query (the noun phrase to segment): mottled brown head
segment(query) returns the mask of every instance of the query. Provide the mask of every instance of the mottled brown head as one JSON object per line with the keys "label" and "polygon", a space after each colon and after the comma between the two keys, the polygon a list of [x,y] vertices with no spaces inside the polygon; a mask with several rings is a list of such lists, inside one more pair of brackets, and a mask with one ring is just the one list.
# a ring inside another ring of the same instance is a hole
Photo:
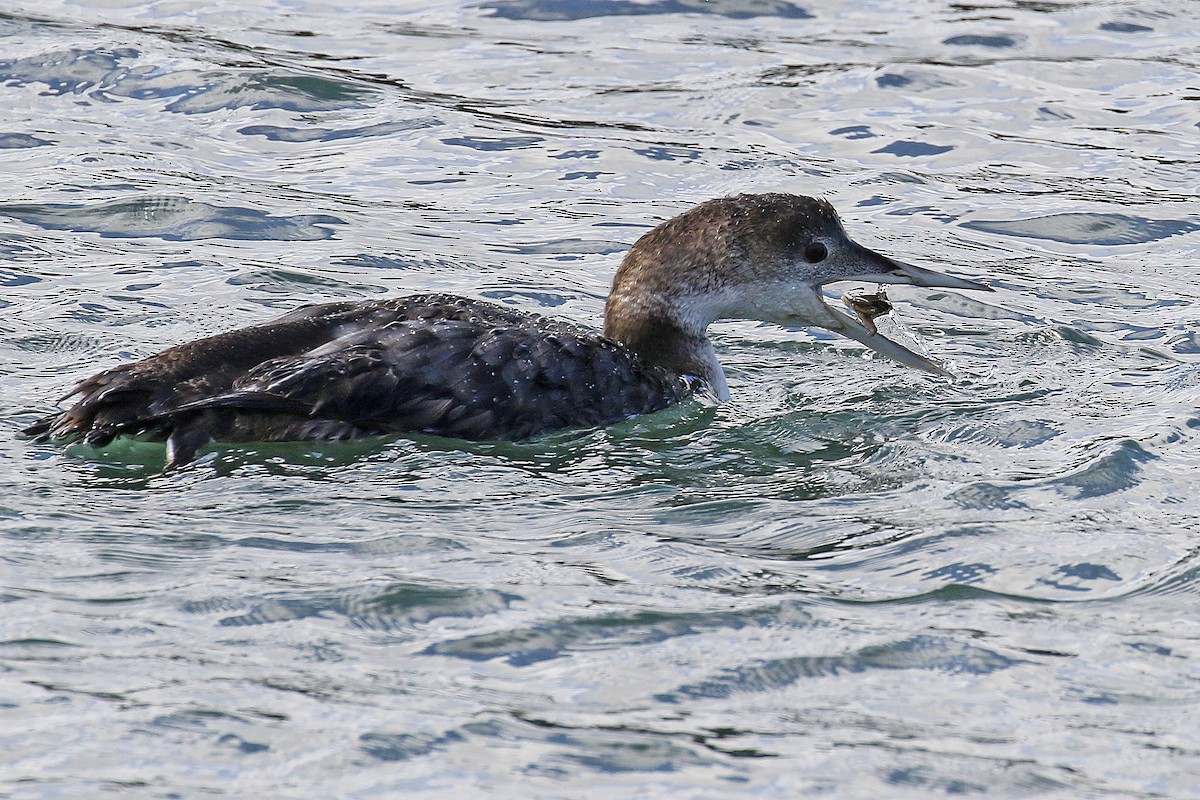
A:
{"label": "mottled brown head", "polygon": [[[642,291],[679,291],[681,281],[687,280],[690,291],[718,290],[775,276],[785,263],[806,262],[804,251],[820,238],[843,240],[846,236],[834,208],[825,200],[786,194],[738,195],[707,201],[650,230],[637,241],[624,260],[614,280],[614,294],[630,286]],[[814,249],[809,255],[820,255]]]}
{"label": "mottled brown head", "polygon": [[[855,243],[847,235],[833,207],[827,201],[799,195],[772,193],[734,196],[707,201],[652,229],[635,243],[618,270],[606,308],[605,335],[628,345],[649,359],[679,368],[679,359],[667,352],[680,350],[680,341],[703,342],[707,326],[716,319],[751,319],[796,326],[819,326],[843,333],[906,363],[936,372],[931,362],[883,339],[866,341],[871,335],[860,324],[826,305],[819,287],[839,279],[987,290],[985,286],[898,262]],[[669,348],[659,342],[676,342]]]}

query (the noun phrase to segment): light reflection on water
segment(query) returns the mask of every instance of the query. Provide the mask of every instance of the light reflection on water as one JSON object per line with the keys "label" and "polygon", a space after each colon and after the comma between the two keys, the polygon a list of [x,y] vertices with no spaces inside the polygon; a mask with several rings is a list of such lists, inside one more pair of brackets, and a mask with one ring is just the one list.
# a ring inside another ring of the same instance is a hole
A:
{"label": "light reflection on water", "polygon": [[[293,4],[46,4],[1,14],[3,306],[5,413],[0,659],[4,791],[14,796],[461,796],[842,796],[1194,796],[1196,647],[1197,303],[1197,39],[1188,3],[1046,3],[974,9],[946,4],[521,0],[402,9],[363,0],[335,12]],[[600,431],[570,432],[527,443],[462,445],[419,437],[369,443],[219,446],[191,469],[164,475],[162,446],[123,441],[103,451],[31,445],[12,436],[75,381],[98,369],[315,300],[446,289],[594,324],[621,251],[649,226],[708,196],[767,190],[828,195],[858,240],[908,261],[990,281],[989,297],[896,288],[897,316],[962,376],[948,385],[869,356],[830,335],[733,322],[713,328],[735,399],[717,408],[696,402]]]}

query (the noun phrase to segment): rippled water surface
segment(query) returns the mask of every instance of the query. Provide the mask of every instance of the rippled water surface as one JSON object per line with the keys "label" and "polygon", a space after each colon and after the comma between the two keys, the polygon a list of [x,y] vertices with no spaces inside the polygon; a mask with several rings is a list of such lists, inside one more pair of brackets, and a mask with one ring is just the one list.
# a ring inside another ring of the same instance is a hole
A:
{"label": "rippled water surface", "polygon": [[[539,797],[1200,797],[1200,341],[1196,273],[1200,255],[1200,45],[1195,2],[819,2],[775,0],[500,0],[432,4],[53,1],[6,4],[0,15],[0,252],[3,430],[0,440],[0,795],[7,797]],[[876,358],[829,334],[739,322],[713,326],[735,399],[717,408],[695,403],[613,427],[515,444],[465,444],[424,437],[351,444],[224,447],[182,471],[162,474],[163,447],[125,442],[99,452],[28,443],[15,434],[92,371],[313,301],[443,289],[594,324],[621,252],[645,229],[703,199],[742,191],[789,191],[830,197],[857,240],[910,262],[991,282],[992,296],[895,287],[898,320],[962,376],[951,384]]]}

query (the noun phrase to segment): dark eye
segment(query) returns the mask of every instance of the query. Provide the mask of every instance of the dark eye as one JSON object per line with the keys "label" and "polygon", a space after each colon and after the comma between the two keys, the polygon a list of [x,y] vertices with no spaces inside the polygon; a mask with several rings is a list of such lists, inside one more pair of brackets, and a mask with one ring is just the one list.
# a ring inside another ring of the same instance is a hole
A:
{"label": "dark eye", "polygon": [[803,254],[806,261],[810,263],[818,263],[824,260],[828,255],[828,249],[824,244],[818,241],[815,241],[808,244],[805,248]]}

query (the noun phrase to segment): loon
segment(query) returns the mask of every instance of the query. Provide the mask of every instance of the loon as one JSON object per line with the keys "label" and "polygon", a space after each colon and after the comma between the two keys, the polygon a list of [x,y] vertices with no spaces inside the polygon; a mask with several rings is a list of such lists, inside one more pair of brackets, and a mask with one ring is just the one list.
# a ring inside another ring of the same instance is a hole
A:
{"label": "loon", "polygon": [[470,440],[521,440],[559,429],[599,426],[662,409],[698,392],[722,401],[730,398],[726,378],[705,331],[717,319],[757,320],[788,326],[816,326],[839,333],[905,365],[949,377],[939,364],[878,334],[864,311],[861,322],[829,306],[820,294],[822,284],[845,280],[990,291],[988,286],[892,260],[851,241],[829,202],[795,194],[741,194],[702,203],[639,237],[618,268],[606,305],[603,336],[566,322],[466,298],[441,293],[304,306],[264,323],[177,345],[145,359],[111,368],[77,383],[65,397],[80,396],[72,407],[37,421],[22,432],[35,440],[81,441],[100,448],[123,434],[167,442],[167,469],[186,464],[209,442],[337,440],[402,433],[423,433]]}

